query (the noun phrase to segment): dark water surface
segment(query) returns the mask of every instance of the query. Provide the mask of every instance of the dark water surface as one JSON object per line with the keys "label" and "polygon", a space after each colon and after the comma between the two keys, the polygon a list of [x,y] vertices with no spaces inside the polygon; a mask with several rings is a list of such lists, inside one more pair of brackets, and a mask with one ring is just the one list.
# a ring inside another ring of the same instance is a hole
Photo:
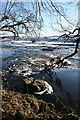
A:
{"label": "dark water surface", "polygon": [[57,75],[61,81],[62,83],[63,88],[74,98],[76,98],[74,99],[78,98],[78,78],[79,80],[78,75],[78,70],[73,69],[69,69],[61,68],[62,69],[57,69],[56,71]]}

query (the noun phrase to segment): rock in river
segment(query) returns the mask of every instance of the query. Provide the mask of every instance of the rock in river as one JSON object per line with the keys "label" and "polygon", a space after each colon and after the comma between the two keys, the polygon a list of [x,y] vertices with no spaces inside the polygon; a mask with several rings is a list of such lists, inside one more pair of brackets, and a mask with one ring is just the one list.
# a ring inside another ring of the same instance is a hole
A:
{"label": "rock in river", "polygon": [[25,80],[24,80],[28,88],[28,92],[33,93],[31,94],[36,94],[40,95],[45,94],[43,93],[49,94],[53,93],[53,89],[51,85],[47,82],[46,81],[41,79],[37,79],[32,81],[31,79],[29,83],[28,81],[30,80],[27,79]]}

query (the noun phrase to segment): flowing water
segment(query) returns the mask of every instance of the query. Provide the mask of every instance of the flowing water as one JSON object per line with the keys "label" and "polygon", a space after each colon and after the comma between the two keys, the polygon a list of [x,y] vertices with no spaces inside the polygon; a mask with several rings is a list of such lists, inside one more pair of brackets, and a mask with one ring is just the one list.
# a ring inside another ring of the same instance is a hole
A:
{"label": "flowing water", "polygon": [[[38,40],[37,41],[33,43],[28,39],[29,40],[25,39],[27,40],[10,41],[5,41],[1,42],[2,49],[0,46],[0,54],[1,54],[0,58],[2,58],[2,63],[1,62],[0,66],[2,65],[2,71],[7,71],[8,69],[11,65],[12,63],[15,67],[16,65],[16,72],[18,73],[22,72],[24,76],[31,75],[37,73],[44,68],[44,63],[53,58],[57,56],[59,56],[63,57],[70,54],[74,51],[75,47],[75,43],[70,42],[68,43],[67,43],[56,41],[44,39]],[[66,91],[73,100],[77,101],[79,100],[78,97],[79,96],[78,91],[79,75],[78,76],[79,70],[79,64],[78,64],[80,60],[78,54],[75,55],[67,60],[71,62],[71,65],[68,65],[61,68],[54,68],[53,71],[53,78],[55,78],[55,76],[54,71],[55,71],[57,76],[61,81],[62,86],[64,90],[65,91]],[[56,88],[54,84],[53,86],[55,88]],[[58,89],[55,91],[58,92]]]}

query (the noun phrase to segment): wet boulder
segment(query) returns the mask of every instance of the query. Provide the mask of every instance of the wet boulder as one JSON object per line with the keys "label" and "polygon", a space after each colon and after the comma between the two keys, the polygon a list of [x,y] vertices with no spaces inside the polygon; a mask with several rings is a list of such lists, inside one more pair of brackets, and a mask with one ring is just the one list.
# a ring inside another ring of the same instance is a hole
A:
{"label": "wet boulder", "polygon": [[26,78],[25,82],[29,93],[34,94],[42,95],[42,94],[46,93],[47,94],[51,94],[53,91],[52,87],[49,83],[48,85],[48,81],[47,83],[46,81],[41,79],[31,80],[30,81],[27,79]]}
{"label": "wet boulder", "polygon": [[35,39],[31,39],[32,43],[35,43],[37,41]]}
{"label": "wet boulder", "polygon": [[71,65],[71,62],[68,60],[64,60],[63,62],[63,66],[66,66]]}

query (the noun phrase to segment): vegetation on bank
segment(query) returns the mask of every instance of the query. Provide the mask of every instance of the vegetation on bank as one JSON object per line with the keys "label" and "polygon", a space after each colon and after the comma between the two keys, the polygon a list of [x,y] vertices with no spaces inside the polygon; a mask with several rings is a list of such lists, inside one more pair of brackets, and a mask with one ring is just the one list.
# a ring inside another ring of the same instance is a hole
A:
{"label": "vegetation on bank", "polygon": [[2,109],[1,107],[2,115],[2,119],[5,120],[22,120],[33,119],[31,120],[35,119],[44,120],[50,119],[51,120],[51,119],[56,120],[77,120],[79,119],[77,115],[75,115],[72,109],[63,105],[62,102],[60,102],[57,98],[55,102],[54,100],[54,104],[48,103],[41,100],[38,100],[35,96],[28,94],[24,94],[12,91],[6,90],[2,90],[0,93],[1,96],[2,94]]}

